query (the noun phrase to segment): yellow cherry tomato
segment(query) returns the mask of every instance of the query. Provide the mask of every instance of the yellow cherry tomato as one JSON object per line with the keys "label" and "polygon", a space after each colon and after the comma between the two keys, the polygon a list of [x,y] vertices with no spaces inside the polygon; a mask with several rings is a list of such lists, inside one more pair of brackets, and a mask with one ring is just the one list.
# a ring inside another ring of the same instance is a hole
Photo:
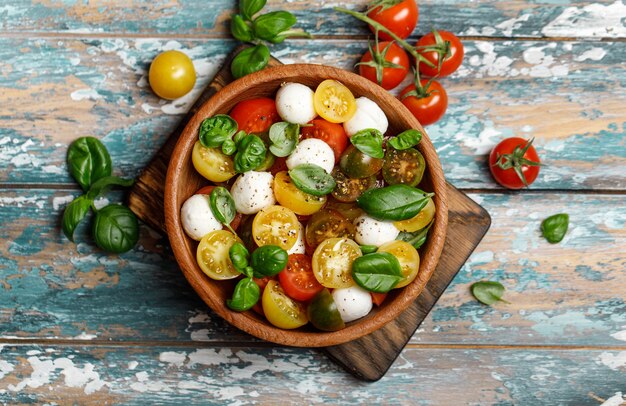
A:
{"label": "yellow cherry tomato", "polygon": [[408,232],[414,232],[422,229],[430,223],[434,217],[436,209],[435,205],[431,197],[428,202],[424,208],[414,217],[406,220],[398,221],[394,222],[394,226],[401,231]]}
{"label": "yellow cherry tomato", "polygon": [[160,98],[171,100],[179,98],[187,94],[194,87],[196,80],[196,74],[195,69],[191,60],[187,55],[179,51],[171,50],[160,53],[153,61],[149,70],[149,82],[152,89]]}
{"label": "yellow cherry tomato", "polygon": [[306,313],[306,309],[303,304],[295,301],[286,295],[280,284],[276,281],[270,280],[263,291],[262,302],[263,311],[268,321],[275,326],[284,329],[294,329],[305,325],[308,321]]}
{"label": "yellow cherry tomato", "polygon": [[350,90],[338,81],[328,79],[318,85],[314,95],[314,107],[319,116],[332,123],[342,123],[349,120],[353,116],[356,111],[356,101]]}
{"label": "yellow cherry tomato", "polygon": [[254,218],[252,226],[252,233],[254,241],[258,246],[271,245],[275,245],[287,250],[291,249],[297,241],[300,226],[296,216],[293,211],[285,207],[274,205],[266,208],[258,212]]}
{"label": "yellow cherry tomato", "polygon": [[419,271],[420,259],[418,252],[411,244],[403,241],[392,241],[382,245],[378,248],[378,252],[388,252],[395,256],[399,261],[404,279],[394,288],[400,288],[406,286],[414,280],[417,276]]}
{"label": "yellow cherry tomato", "polygon": [[234,267],[230,259],[229,252],[231,246],[237,242],[242,242],[239,238],[230,232],[223,230],[219,230],[209,233],[203,237],[198,246],[197,251],[197,263],[203,272],[212,279],[219,280],[224,280],[237,278],[240,274]]}
{"label": "yellow cherry tomato", "polygon": [[236,175],[232,158],[226,155],[218,148],[208,148],[203,146],[200,141],[196,141],[193,148],[192,155],[192,161],[195,168],[199,173],[207,179],[213,182],[224,182],[230,179]]}
{"label": "yellow cherry tomato", "polygon": [[330,288],[346,288],[354,285],[355,283],[352,277],[352,264],[354,260],[362,255],[359,245],[353,240],[346,238],[330,238],[323,241],[316,249],[312,258],[312,264],[313,272],[317,280],[324,286]]}
{"label": "yellow cherry tomato", "polygon": [[273,187],[276,200],[283,206],[288,208],[298,215],[310,215],[320,210],[326,202],[327,198],[326,196],[315,196],[302,191],[295,186],[286,171],[283,171],[276,174]]}

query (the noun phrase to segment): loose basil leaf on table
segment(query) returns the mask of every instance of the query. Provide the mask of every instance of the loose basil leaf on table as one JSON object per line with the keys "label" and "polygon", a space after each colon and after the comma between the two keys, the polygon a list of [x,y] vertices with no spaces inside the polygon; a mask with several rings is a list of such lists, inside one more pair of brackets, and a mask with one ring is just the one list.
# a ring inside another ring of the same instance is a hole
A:
{"label": "loose basil leaf on table", "polygon": [[242,139],[241,139],[237,147],[238,149],[234,159],[234,168],[236,172],[241,173],[256,169],[258,167],[265,161],[267,150],[263,141],[261,138],[255,135],[248,135]]}
{"label": "loose basil leaf on table", "polygon": [[269,133],[269,138],[271,142],[269,149],[272,154],[278,157],[286,157],[294,151],[298,142],[300,127],[299,125],[285,122],[274,123],[270,128]]}
{"label": "loose basil leaf on table", "polygon": [[246,247],[241,243],[237,242],[231,246],[229,250],[229,256],[232,263],[236,270],[246,275],[246,269],[249,265],[248,259],[250,254]]}
{"label": "loose basil leaf on table", "polygon": [[421,248],[422,245],[426,242],[429,230],[434,223],[434,219],[424,228],[415,232],[401,232],[396,239],[397,240],[405,241],[413,246],[417,249]]}
{"label": "loose basil leaf on table", "polygon": [[543,234],[547,241],[553,244],[559,243],[564,237],[568,229],[569,222],[569,218],[568,214],[562,213],[548,217],[544,220],[541,225],[541,229]]}
{"label": "loose basil leaf on table", "polygon": [[258,45],[245,49],[236,56],[231,63],[231,74],[237,79],[254,72],[262,70],[268,65],[270,58],[270,52],[268,47],[263,44],[258,44]]}
{"label": "loose basil leaf on table", "polygon": [[352,267],[352,277],[357,284],[366,290],[378,293],[384,293],[388,292],[396,286],[403,278],[401,267],[398,259],[392,254],[385,252],[378,252],[365,255],[354,260]]}
{"label": "loose basil leaf on table", "polygon": [[274,276],[281,272],[287,264],[288,258],[288,253],[280,247],[273,245],[266,245],[256,249],[251,256],[251,265],[254,270],[255,277],[260,278],[267,276]]}
{"label": "loose basil leaf on table", "polygon": [[65,208],[62,221],[62,229],[64,234],[69,240],[73,242],[73,235],[76,228],[82,220],[86,217],[93,202],[94,201],[85,195],[81,195],[75,199]]}
{"label": "loose basil leaf on table", "polygon": [[373,158],[381,159],[384,157],[383,142],[383,135],[377,129],[365,129],[358,132],[350,137],[351,143],[360,151],[364,154]]}
{"label": "loose basil leaf on table", "polygon": [[238,126],[236,121],[229,116],[224,114],[219,114],[206,119],[201,123],[199,131],[199,139],[202,145],[208,148],[220,148],[225,141],[231,139],[233,135],[237,132]]}
{"label": "loose basil leaf on table", "polygon": [[490,281],[480,281],[471,285],[470,289],[472,294],[476,299],[482,303],[487,305],[491,305],[499,301],[510,303],[502,299],[502,296],[505,290],[504,286],[498,282]]}
{"label": "loose basil leaf on table", "polygon": [[288,171],[289,176],[296,187],[306,193],[316,196],[324,196],[332,192],[336,186],[336,182],[333,177],[329,174],[320,166],[313,164],[300,164]]}
{"label": "loose basil leaf on table", "polygon": [[419,189],[401,184],[397,184],[381,188],[371,189],[363,193],[357,200],[357,205],[365,211],[368,215],[379,220],[405,220],[416,216],[426,205],[430,197],[434,196],[434,193],[426,193]]}
{"label": "loose basil leaf on table", "polygon": [[260,288],[254,281],[252,278],[247,277],[239,281],[235,287],[232,298],[226,301],[229,308],[236,311],[245,311],[251,309],[258,301],[260,297]]}
{"label": "loose basil leaf on table", "polygon": [[125,206],[115,204],[111,204],[97,211],[92,230],[93,236],[97,246],[108,252],[117,253],[122,253],[130,250],[137,243],[139,236],[138,220],[132,211]]}
{"label": "loose basil leaf on table", "polygon": [[417,145],[421,142],[422,137],[422,133],[420,131],[413,129],[409,129],[388,140],[388,144],[392,146],[395,150],[405,150],[413,147]]}
{"label": "loose basil leaf on table", "polygon": [[100,179],[93,183],[89,190],[87,194],[88,198],[94,200],[100,195],[107,192],[111,188],[115,186],[128,187],[132,186],[135,180],[131,179],[127,179],[115,176],[107,176]]}
{"label": "loose basil leaf on table", "polygon": [[281,33],[290,29],[296,22],[296,18],[292,13],[285,11],[274,11],[259,16],[253,20],[253,30],[256,37],[267,41],[271,41]]}
{"label": "loose basil leaf on table", "polygon": [[252,29],[242,16],[238,14],[233,14],[231,20],[231,34],[237,39],[244,42],[248,42],[254,40],[254,34]]}
{"label": "loose basil leaf on table", "polygon": [[81,137],[72,142],[68,150],[67,161],[70,173],[80,185],[84,191],[87,191],[92,184],[99,179],[111,175],[112,171],[112,165],[111,158],[106,148],[101,141],[93,137]]}
{"label": "loose basil leaf on table", "polygon": [[217,186],[211,192],[209,198],[209,205],[213,214],[217,220],[229,229],[234,235],[235,233],[230,226],[230,224],[236,215],[236,209],[234,201],[229,191],[225,187]]}
{"label": "loose basil leaf on table", "polygon": [[241,13],[245,19],[251,21],[253,16],[257,13],[262,10],[265,5],[267,0],[240,0],[239,5],[239,9]]}

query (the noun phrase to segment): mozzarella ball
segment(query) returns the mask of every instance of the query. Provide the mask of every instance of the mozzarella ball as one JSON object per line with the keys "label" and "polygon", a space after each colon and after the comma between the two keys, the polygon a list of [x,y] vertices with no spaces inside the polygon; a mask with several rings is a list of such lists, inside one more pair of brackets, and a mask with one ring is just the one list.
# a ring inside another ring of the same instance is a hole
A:
{"label": "mozzarella ball", "polygon": [[297,239],[295,243],[287,252],[289,255],[294,254],[305,254],[306,250],[305,251],[304,232],[305,232],[304,228],[301,223],[298,223],[299,229]]}
{"label": "mozzarella ball", "polygon": [[357,109],[352,118],[344,123],[344,128],[348,137],[349,137],[364,129],[377,129],[383,134],[387,131],[388,125],[387,117],[380,107],[373,101],[365,97],[361,97],[356,100]]}
{"label": "mozzarella ball", "polygon": [[196,194],[186,200],[181,209],[181,220],[183,228],[189,237],[197,241],[201,240],[208,233],[222,229],[222,225],[215,217],[210,207],[209,199],[209,195]]}
{"label": "mozzarella ball", "polygon": [[307,163],[311,164],[315,164],[323,168],[327,173],[331,173],[334,167],[335,161],[334,153],[331,147],[325,142],[319,139],[313,138],[301,140],[286,161],[286,165],[290,170],[299,165]]}
{"label": "mozzarella ball", "polygon": [[370,292],[358,286],[351,286],[353,287],[346,288],[334,289],[332,293],[333,298],[342,319],[346,323],[356,320],[365,316],[372,310],[372,298]]}
{"label": "mozzarella ball", "polygon": [[314,94],[313,90],[306,86],[298,83],[286,83],[281,86],[276,95],[276,106],[278,113],[283,120],[290,123],[301,124],[306,124],[317,116],[314,106]]}
{"label": "mozzarella ball", "polygon": [[246,214],[254,214],[267,207],[275,204],[276,201],[273,190],[273,177],[271,173],[267,172],[260,172],[250,171],[242,174],[234,183],[230,191],[235,203],[236,209],[239,213]]}
{"label": "mozzarella ball", "polygon": [[355,220],[356,231],[355,240],[362,245],[373,245],[378,247],[387,242],[395,240],[399,234],[399,230],[394,225],[392,221],[381,221],[373,218],[367,215],[362,215]]}

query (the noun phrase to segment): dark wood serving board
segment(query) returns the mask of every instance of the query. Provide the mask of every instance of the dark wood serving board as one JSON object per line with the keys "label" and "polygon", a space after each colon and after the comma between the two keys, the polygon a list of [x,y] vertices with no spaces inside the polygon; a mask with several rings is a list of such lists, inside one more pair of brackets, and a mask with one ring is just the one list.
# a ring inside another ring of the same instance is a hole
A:
{"label": "dark wood serving board", "polygon": [[[441,295],[486,233],[491,223],[490,215],[483,208],[453,186],[448,183],[449,221],[444,249],[437,267],[423,292],[413,304],[396,319],[375,332],[357,340],[345,344],[324,348],[328,356],[355,376],[363,380],[374,381],[380,379],[387,371]],[[138,178],[129,195],[129,206],[138,217],[156,230],[165,231],[163,200],[167,168],[171,155],[179,136],[187,122],[200,106],[233,79],[229,68],[232,55],[225,62],[222,68],[198,99],[192,108],[143,172]],[[270,65],[280,65],[279,61],[272,58]]]}

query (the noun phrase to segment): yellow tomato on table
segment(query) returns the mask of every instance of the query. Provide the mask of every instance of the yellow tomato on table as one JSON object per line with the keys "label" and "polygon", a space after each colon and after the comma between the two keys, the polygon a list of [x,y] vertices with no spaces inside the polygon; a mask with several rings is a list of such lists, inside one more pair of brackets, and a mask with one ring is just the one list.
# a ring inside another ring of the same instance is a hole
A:
{"label": "yellow tomato on table", "polygon": [[179,51],[171,50],[159,54],[153,61],[149,70],[149,82],[152,89],[160,98],[171,100],[179,98],[187,94],[194,87],[196,80],[196,74],[195,69],[191,60],[187,55]]}

